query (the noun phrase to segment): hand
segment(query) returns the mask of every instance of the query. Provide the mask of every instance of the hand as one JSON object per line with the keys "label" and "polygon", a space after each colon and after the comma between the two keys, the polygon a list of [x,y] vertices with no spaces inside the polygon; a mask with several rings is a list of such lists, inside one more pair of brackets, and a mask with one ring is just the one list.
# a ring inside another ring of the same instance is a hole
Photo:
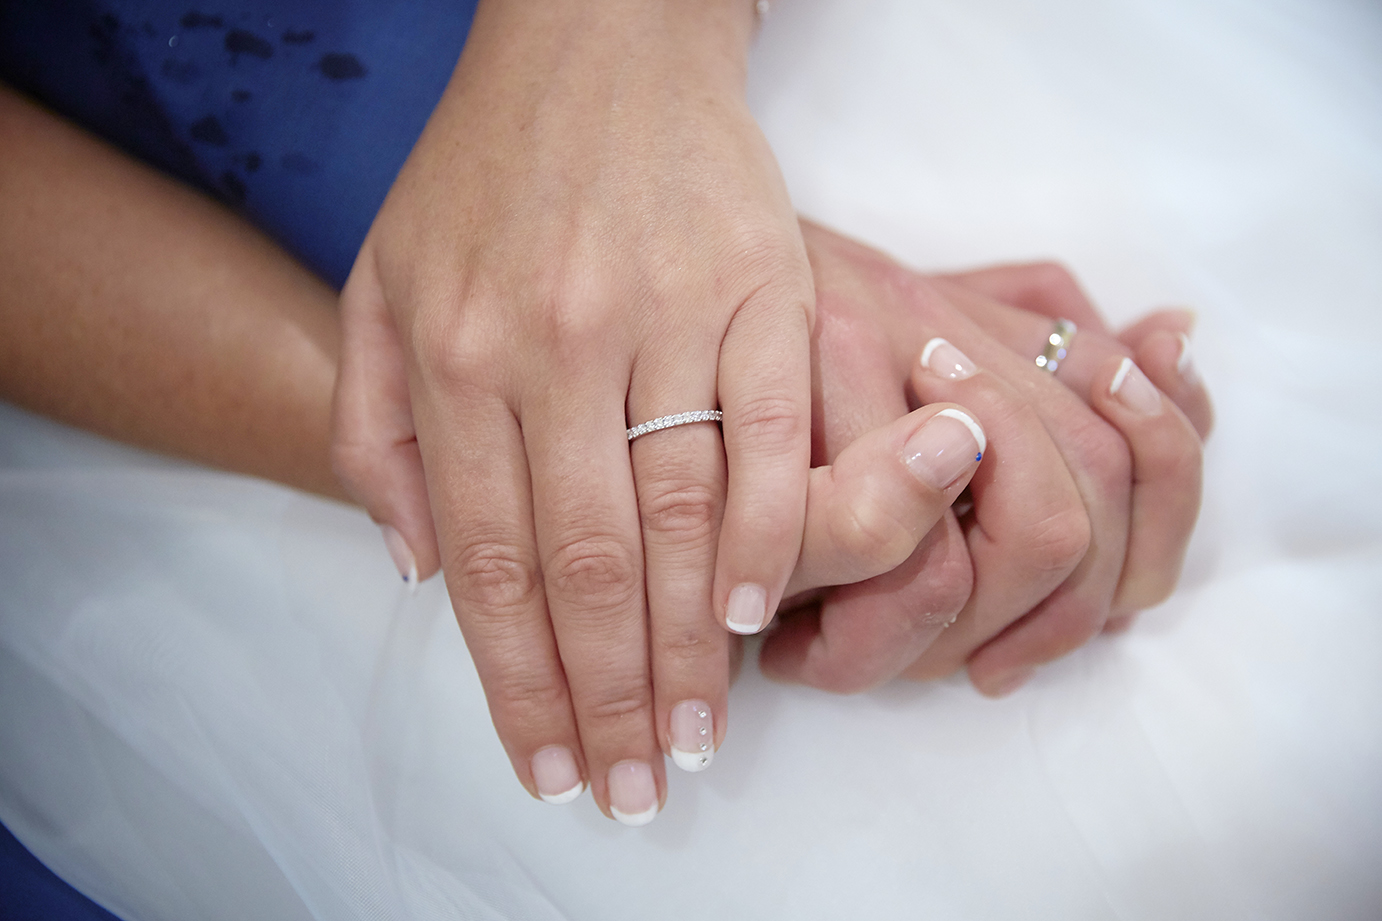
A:
{"label": "hand", "polygon": [[[971,488],[975,503],[961,542],[957,528],[937,529],[925,560],[917,557],[884,578],[834,591],[817,607],[787,619],[762,648],[762,665],[769,674],[836,690],[859,690],[903,673],[919,678],[938,677],[968,663],[971,679],[988,694],[1009,691],[1034,665],[1080,646],[1113,615],[1124,618],[1170,593],[1199,503],[1199,434],[1173,405],[1150,417],[1128,412],[1107,390],[1130,347],[1155,381],[1207,432],[1211,413],[1203,387],[1178,368],[1186,315],[1172,311],[1130,329],[1126,345],[1104,335],[1102,322],[1067,274],[1048,266],[1009,268],[929,280],[864,247],[808,223],[804,228],[818,287],[818,413],[815,423],[817,461],[907,407],[903,384],[910,378],[923,400],[997,376],[1012,387],[1004,398],[988,404],[950,394],[973,408],[997,447]],[[986,371],[959,382],[913,368],[924,343],[939,331],[964,347]],[[1053,379],[1032,364],[1056,315],[1072,316],[1082,325],[1070,357]],[[1003,306],[985,293],[991,292],[1043,310],[1047,317]],[[954,629],[942,630],[959,613]]]}
{"label": "hand", "polygon": [[[481,5],[456,74],[368,234],[342,297],[343,353],[336,403],[334,459],[344,483],[386,530],[404,573],[444,570],[452,601],[516,773],[530,790],[556,795],[538,775],[589,778],[599,805],[627,817],[644,812],[648,790],[663,790],[661,750],[674,708],[686,701],[708,702],[719,738],[726,721],[728,623],[743,633],[761,628],[778,605],[802,543],[809,469],[811,277],[798,226],[775,163],[742,98],[744,56],[753,18],[748,0],[681,3],[487,1]],[[664,415],[719,407],[725,426],[689,425],[626,442],[625,427]]]}

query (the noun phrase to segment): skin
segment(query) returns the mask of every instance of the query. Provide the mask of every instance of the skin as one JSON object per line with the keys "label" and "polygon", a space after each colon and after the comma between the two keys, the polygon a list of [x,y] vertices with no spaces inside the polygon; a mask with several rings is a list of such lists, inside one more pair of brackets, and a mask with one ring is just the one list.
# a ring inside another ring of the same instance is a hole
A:
{"label": "skin", "polygon": [[[1202,440],[1213,421],[1204,385],[1176,367],[1189,318],[1185,311],[1161,311],[1115,338],[1066,270],[1054,265],[1010,266],[946,276],[923,276],[862,245],[812,224],[804,225],[818,290],[816,405],[833,409],[816,417],[814,462],[827,463],[845,444],[923,399],[963,401],[989,431],[993,448],[970,488],[974,509],[959,522],[948,517],[913,558],[883,577],[834,589],[793,614],[764,644],[760,661],[767,674],[836,691],[859,691],[900,675],[926,680],[967,668],[976,688],[995,696],[1013,691],[1039,665],[1078,647],[1111,622],[1124,625],[1136,611],[1163,600],[1174,585],[1199,505]],[[1168,396],[1163,412],[1147,420],[1126,411],[1107,389],[1123,358],[1132,355]],[[962,347],[980,367],[975,377],[952,382],[917,367],[916,357],[930,337],[940,333]],[[1074,317],[1081,326],[1076,345],[1054,377],[1031,364],[1056,316]]]}
{"label": "skin", "polygon": [[[421,574],[440,568],[511,757],[519,764],[551,745],[580,752],[598,803],[607,802],[607,777],[617,766],[651,772],[662,787],[658,723],[662,692],[722,709],[728,677],[723,633],[732,605],[764,624],[783,594],[802,541],[810,464],[810,335],[815,303],[803,240],[778,167],[744,100],[746,58],[755,18],[748,0],[551,0],[483,0],[452,79],[374,222],[342,295],[343,348],[333,458],[344,483],[375,519],[401,533]],[[671,413],[719,407],[724,425],[678,428],[628,447],[626,427]]]}
{"label": "skin", "polygon": [[[988,674],[1034,664],[1088,639],[1088,627],[1057,619],[1043,635],[1059,640],[1047,645],[1023,640],[1022,627],[1049,616],[1038,590],[1016,579],[1005,608],[979,609],[972,600],[978,586],[1000,580],[1031,531],[1034,503],[1089,526],[1094,514],[1062,440],[1089,429],[1119,438],[1128,459],[1122,491],[1124,529],[1105,538],[1123,547],[1098,626],[1161,598],[1174,583],[1198,502],[1199,438],[1213,418],[1201,384],[1177,370],[1185,313],[1163,313],[1114,338],[1065,272],[1048,266],[1009,267],[951,276],[921,276],[850,240],[804,223],[821,314],[810,345],[816,422],[801,557],[784,589],[800,606],[764,643],[763,668],[771,674],[836,690],[858,690],[902,674],[920,676],[967,666],[981,689]],[[340,327],[331,291],[236,216],[110,149],[10,93],[0,90],[0,200],[1,278],[0,390],[7,399],[112,437],[337,497],[342,491],[331,475],[327,425]],[[918,395],[953,387],[990,436],[988,456],[944,490],[927,489],[906,471],[901,448],[946,402],[907,412]],[[1130,352],[1165,395],[1164,413],[1131,416],[1107,396],[1108,380]],[[1051,314],[1076,316],[1082,327],[1078,346],[1056,380],[1029,374],[1031,345],[1048,331]],[[964,345],[984,371],[960,383],[929,380],[915,363],[922,344],[937,331]],[[668,712],[686,694],[648,664],[656,707],[654,747],[668,750]],[[1088,547],[1073,545],[1046,567],[1056,589],[1078,571]],[[958,519],[946,509],[966,484],[975,510]],[[716,742],[723,740],[727,719],[722,693],[713,688]],[[1043,420],[1031,404],[1061,393],[1060,413]],[[532,792],[529,752],[517,751],[514,770]],[[728,665],[728,642],[721,630],[715,653]],[[683,434],[704,438],[714,426],[689,426]],[[487,684],[491,705],[501,710],[504,698]]]}

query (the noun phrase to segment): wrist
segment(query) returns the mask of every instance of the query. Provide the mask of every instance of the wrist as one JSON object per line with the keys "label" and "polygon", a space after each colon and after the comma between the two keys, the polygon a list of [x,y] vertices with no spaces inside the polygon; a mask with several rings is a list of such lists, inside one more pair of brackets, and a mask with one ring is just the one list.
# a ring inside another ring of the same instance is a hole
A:
{"label": "wrist", "polygon": [[529,81],[542,72],[563,69],[583,80],[618,75],[620,71],[648,75],[674,70],[683,85],[696,83],[729,89],[742,96],[749,48],[757,23],[756,0],[548,0],[539,4],[528,0],[481,0],[461,64],[489,78],[501,74]]}

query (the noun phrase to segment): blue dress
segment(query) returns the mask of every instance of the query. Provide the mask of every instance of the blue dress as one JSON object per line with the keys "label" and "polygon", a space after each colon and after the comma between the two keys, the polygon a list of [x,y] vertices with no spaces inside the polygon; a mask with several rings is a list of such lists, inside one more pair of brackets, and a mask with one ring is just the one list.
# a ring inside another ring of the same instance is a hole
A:
{"label": "blue dress", "polygon": [[0,4],[0,78],[134,155],[223,200],[277,240],[337,288],[344,281],[370,223],[445,86],[466,38],[476,0],[266,0],[193,6],[188,0],[8,0]]}

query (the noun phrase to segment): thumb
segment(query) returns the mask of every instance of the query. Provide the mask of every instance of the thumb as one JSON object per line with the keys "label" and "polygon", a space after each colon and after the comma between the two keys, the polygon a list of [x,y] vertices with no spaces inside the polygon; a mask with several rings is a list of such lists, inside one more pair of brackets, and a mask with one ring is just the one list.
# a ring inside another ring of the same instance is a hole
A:
{"label": "thumb", "polygon": [[382,528],[387,548],[405,582],[413,586],[439,569],[439,553],[412,415],[403,350],[380,283],[372,247],[367,238],[341,294],[340,311],[342,336],[340,365],[333,399],[331,464],[347,491]]}

